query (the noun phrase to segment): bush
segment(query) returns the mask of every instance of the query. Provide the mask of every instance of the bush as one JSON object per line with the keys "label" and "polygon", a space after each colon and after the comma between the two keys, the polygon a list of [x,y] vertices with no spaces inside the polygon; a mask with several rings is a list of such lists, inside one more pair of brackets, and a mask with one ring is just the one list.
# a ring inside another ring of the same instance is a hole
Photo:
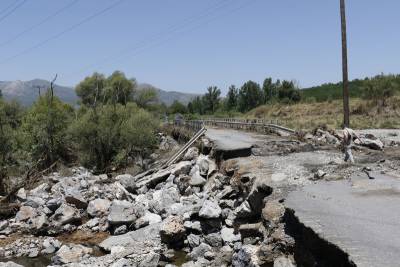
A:
{"label": "bush", "polygon": [[157,121],[147,112],[139,108],[133,103],[129,103],[125,106],[121,105],[105,105],[94,109],[90,109],[73,123],[70,129],[70,133],[77,146],[82,164],[88,167],[95,167],[96,171],[104,171],[112,164],[120,166],[127,162],[127,157],[139,154],[143,155],[150,148],[154,145],[155,139],[155,131],[157,128]]}
{"label": "bush", "polygon": [[56,97],[53,97],[48,93],[38,99],[28,111],[22,123],[21,132],[21,141],[22,145],[29,154],[31,158],[32,162],[37,162],[37,166],[42,167],[47,167],[59,159],[63,159],[67,160],[69,157],[69,152],[68,154],[70,144],[67,137],[67,128],[73,114],[73,108],[69,105],[62,102]]}

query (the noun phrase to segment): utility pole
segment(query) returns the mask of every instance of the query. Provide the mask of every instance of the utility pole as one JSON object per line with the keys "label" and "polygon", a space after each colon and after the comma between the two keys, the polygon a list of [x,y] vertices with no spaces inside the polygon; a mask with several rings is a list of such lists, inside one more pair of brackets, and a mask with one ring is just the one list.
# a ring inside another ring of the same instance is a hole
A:
{"label": "utility pole", "polygon": [[346,25],[345,4],[345,0],[340,0],[341,25],[342,47],[342,61],[343,83],[343,100],[344,118],[343,123],[344,127],[349,127],[350,123],[349,116],[349,98],[348,79],[348,75],[347,54],[347,42]]}

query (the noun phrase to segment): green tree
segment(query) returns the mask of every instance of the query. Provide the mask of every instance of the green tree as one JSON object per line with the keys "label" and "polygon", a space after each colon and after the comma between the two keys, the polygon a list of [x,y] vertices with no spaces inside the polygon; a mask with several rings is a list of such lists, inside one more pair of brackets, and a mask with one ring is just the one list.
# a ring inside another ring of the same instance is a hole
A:
{"label": "green tree", "polygon": [[158,100],[158,94],[156,89],[151,87],[147,87],[140,90],[136,93],[135,99],[134,99],[138,106],[142,108],[148,108],[150,104],[156,104],[156,103]]}
{"label": "green tree", "polygon": [[104,103],[116,104],[119,103],[125,106],[129,102],[133,100],[134,94],[136,87],[136,81],[131,79],[132,80],[126,79],[124,72],[116,71],[106,79],[106,85],[104,91],[105,99]]}
{"label": "green tree", "polygon": [[294,81],[290,81],[284,80],[281,85],[278,89],[278,98],[282,101],[289,103],[295,102],[299,102],[301,100],[301,96],[297,86],[295,85]]}
{"label": "green tree", "polygon": [[237,108],[238,102],[238,89],[233,85],[231,85],[228,90],[227,96],[226,99],[226,109],[230,111],[230,110],[234,110]]}
{"label": "green tree", "polygon": [[76,94],[80,97],[82,105],[87,105],[92,107],[97,104],[105,102],[104,95],[104,89],[106,80],[103,74],[95,73],[91,76],[87,77],[77,85],[76,90],[75,88]]}
{"label": "green tree", "polygon": [[67,104],[63,103],[56,97],[51,95],[50,90],[44,95],[39,98],[28,111],[22,122],[22,141],[26,151],[28,151],[33,162],[37,162],[39,167],[47,167],[59,159],[68,159],[69,144],[66,133],[67,128],[73,113],[73,108]]}
{"label": "green tree", "polygon": [[259,84],[252,81],[248,81],[240,88],[239,92],[238,103],[239,111],[244,112],[246,112],[262,104],[263,102],[263,94]]}
{"label": "green tree", "polygon": [[186,114],[188,111],[187,107],[177,100],[175,100],[171,105],[169,108],[169,113],[172,114],[180,113],[181,114]]}
{"label": "green tree", "polygon": [[193,100],[189,102],[188,107],[188,112],[192,113],[193,114],[197,113],[198,114],[203,115],[205,112],[205,106],[204,108],[202,97],[198,96],[196,96]]}
{"label": "green tree", "polygon": [[396,84],[393,79],[389,76],[385,76],[382,74],[368,80],[365,80],[364,84],[363,93],[363,97],[366,99],[371,100],[377,105],[382,106],[386,106],[386,100],[390,97],[394,95],[395,91]]}
{"label": "green tree", "polygon": [[264,103],[268,102],[266,101],[272,100],[273,95],[274,85],[272,81],[272,78],[266,78],[263,83],[262,89],[263,91],[264,99]]}
{"label": "green tree", "polygon": [[207,92],[206,93],[203,97],[203,103],[205,106],[205,111],[212,114],[216,111],[219,105],[221,92],[216,86],[211,86],[207,88]]}

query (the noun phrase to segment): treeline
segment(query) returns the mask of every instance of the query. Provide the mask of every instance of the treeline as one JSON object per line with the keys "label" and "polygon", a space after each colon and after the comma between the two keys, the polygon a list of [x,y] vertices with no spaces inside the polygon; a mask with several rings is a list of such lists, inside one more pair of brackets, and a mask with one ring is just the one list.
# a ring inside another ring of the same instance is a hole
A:
{"label": "treeline", "polygon": [[[301,101],[301,95],[298,87],[294,81],[280,80],[273,81],[271,77],[264,80],[262,87],[254,81],[249,81],[245,83],[239,88],[234,85],[230,85],[226,98],[221,98],[221,90],[215,86],[208,87],[207,91],[204,95],[196,97],[185,108],[181,106],[181,112],[183,111],[187,113],[203,115],[206,114],[214,114],[217,112],[246,112],[258,106],[270,103],[280,102],[285,103],[295,103]],[[178,107],[180,103],[173,103]]]}
{"label": "treeline", "polygon": [[[382,73],[373,77],[367,77],[363,79],[355,79],[349,82],[349,93],[350,97],[361,98],[377,102],[393,95],[400,91],[400,75],[396,75],[390,74],[386,75]],[[304,102],[320,102],[338,99],[342,99],[343,85],[340,81],[339,83],[329,83],[301,90],[302,98]]]}
{"label": "treeline", "polygon": [[78,163],[100,172],[106,171],[111,168],[125,166],[134,158],[143,157],[150,152],[155,144],[155,133],[159,125],[159,120],[152,112],[146,111],[154,108],[157,96],[153,89],[137,90],[135,80],[127,79],[123,73],[117,71],[108,77],[96,73],[80,82],[76,88],[76,92],[80,99],[79,109],[61,101],[53,92],[50,87],[45,94],[41,95],[31,107],[24,109],[16,102],[6,102],[0,98],[0,177],[5,177],[10,170],[30,170],[34,169],[41,170],[47,168],[57,161],[68,163]]}

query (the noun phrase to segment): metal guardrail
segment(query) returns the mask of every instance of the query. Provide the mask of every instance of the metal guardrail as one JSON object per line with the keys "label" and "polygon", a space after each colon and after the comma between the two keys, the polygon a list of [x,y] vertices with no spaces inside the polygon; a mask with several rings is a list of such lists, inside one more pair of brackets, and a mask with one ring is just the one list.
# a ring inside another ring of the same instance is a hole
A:
{"label": "metal guardrail", "polygon": [[276,120],[265,120],[255,119],[249,120],[249,119],[215,118],[217,119],[211,118],[201,120],[190,120],[183,123],[185,127],[195,130],[199,130],[204,126],[212,126],[226,128],[230,128],[240,130],[256,131],[261,132],[265,132],[267,129],[284,131],[292,134],[296,131],[285,127],[280,125],[280,121]]}

